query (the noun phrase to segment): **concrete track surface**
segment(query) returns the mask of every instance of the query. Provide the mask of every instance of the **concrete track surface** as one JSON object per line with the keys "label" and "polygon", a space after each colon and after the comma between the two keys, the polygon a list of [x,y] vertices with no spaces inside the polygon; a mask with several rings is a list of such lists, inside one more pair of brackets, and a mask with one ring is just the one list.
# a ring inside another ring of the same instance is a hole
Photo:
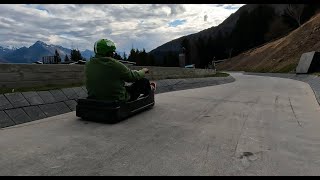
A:
{"label": "concrete track surface", "polygon": [[309,85],[303,82],[287,79],[246,75],[239,73],[230,74],[236,78],[235,82],[221,85],[164,93],[156,95],[156,104],[154,108],[115,125],[101,124],[79,120],[73,112],[0,130],[0,175],[272,175],[320,175],[320,109],[313,92]]}

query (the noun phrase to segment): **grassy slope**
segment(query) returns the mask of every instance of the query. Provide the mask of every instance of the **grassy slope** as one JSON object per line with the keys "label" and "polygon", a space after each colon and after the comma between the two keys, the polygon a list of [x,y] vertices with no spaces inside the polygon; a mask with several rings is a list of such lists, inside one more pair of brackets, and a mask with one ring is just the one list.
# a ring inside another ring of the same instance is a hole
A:
{"label": "grassy slope", "polygon": [[219,64],[217,67],[221,70],[246,71],[253,72],[278,72],[285,73],[294,71],[299,61],[302,54],[306,52],[315,51],[320,51],[320,14],[317,14],[307,22],[297,29],[293,31],[288,35],[282,38],[255,49],[252,49],[235,57],[234,57],[227,61]]}

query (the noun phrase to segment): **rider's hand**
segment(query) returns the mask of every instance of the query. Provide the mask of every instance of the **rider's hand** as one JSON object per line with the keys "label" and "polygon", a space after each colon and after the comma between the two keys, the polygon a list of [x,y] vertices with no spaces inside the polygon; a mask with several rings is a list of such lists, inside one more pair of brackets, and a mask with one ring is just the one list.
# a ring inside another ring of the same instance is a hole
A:
{"label": "rider's hand", "polygon": [[141,70],[145,72],[143,73],[147,73],[145,74],[149,73],[149,69],[145,68],[144,68]]}

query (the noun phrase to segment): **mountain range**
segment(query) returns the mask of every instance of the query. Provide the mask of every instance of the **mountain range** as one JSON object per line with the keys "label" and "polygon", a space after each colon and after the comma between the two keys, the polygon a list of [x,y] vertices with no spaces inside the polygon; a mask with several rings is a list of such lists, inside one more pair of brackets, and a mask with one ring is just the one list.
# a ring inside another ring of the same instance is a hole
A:
{"label": "mountain range", "polygon": [[[70,58],[71,49],[66,48],[58,45],[49,45],[41,41],[38,41],[29,47],[24,47],[17,49],[13,49],[5,48],[0,46],[0,62],[7,63],[32,63],[36,61],[42,60],[43,55],[44,56],[52,56],[55,54],[55,50],[57,50],[62,60],[62,62],[67,54]],[[92,56],[94,56],[94,52],[89,50],[84,50],[86,51],[80,51],[80,52],[84,58],[88,59]]]}

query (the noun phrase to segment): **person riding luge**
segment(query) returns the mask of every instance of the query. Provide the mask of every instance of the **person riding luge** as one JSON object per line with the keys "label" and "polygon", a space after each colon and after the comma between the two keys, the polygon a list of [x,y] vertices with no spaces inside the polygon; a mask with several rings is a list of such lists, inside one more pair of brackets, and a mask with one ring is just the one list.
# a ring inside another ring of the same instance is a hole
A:
{"label": "person riding luge", "polygon": [[[156,86],[155,83],[150,83],[148,79],[145,78],[145,74],[149,72],[148,68],[144,68],[140,70],[131,70],[126,66],[117,60],[113,58],[116,48],[115,44],[111,40],[105,39],[101,39],[94,43],[94,48],[95,56],[91,60],[87,62],[85,68],[86,82],[86,86],[88,93],[88,98],[93,99],[111,101],[119,101],[123,102],[132,101],[138,99],[141,94],[145,96],[150,94],[151,90],[155,90]],[[125,82],[132,82],[132,85],[128,86],[125,86]]]}

